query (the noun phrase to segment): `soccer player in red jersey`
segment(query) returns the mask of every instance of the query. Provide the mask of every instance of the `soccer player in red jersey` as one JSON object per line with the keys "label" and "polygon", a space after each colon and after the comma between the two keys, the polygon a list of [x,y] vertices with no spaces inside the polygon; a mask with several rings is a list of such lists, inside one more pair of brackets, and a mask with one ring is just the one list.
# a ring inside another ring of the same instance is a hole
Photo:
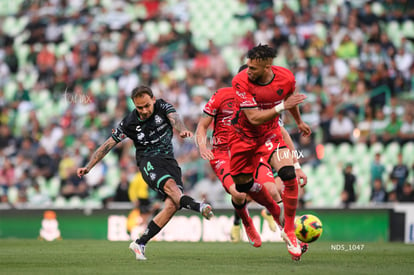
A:
{"label": "soccer player in red jersey", "polygon": [[[294,259],[301,256],[301,248],[294,232],[294,220],[296,212],[298,193],[298,183],[296,177],[292,154],[282,137],[280,128],[278,124],[278,117],[283,110],[289,110],[303,135],[310,135],[311,131],[309,126],[301,120],[298,105],[306,99],[305,95],[295,94],[295,78],[289,70],[282,67],[272,65],[273,60],[276,56],[276,50],[266,45],[259,45],[249,50],[247,57],[247,69],[240,72],[233,78],[232,86],[236,94],[236,98],[234,108],[235,112],[232,121],[232,130],[229,137],[231,158],[230,160],[231,174],[236,186],[236,191],[248,193],[255,200],[259,199],[266,200],[269,194],[260,184],[254,181],[254,172],[261,157],[268,161],[277,172],[284,184],[284,189],[282,197],[284,203],[285,225],[282,236],[287,245],[287,249]],[[235,205],[243,205],[243,200],[236,200]],[[270,211],[273,217],[278,213]]]}
{"label": "soccer player in red jersey", "polygon": [[[230,160],[228,142],[228,135],[231,125],[231,120],[233,113],[233,104],[235,96],[233,89],[230,87],[220,89],[210,98],[204,109],[204,115],[200,120],[195,134],[201,157],[209,161],[212,168],[222,183],[224,188],[232,197],[232,201],[237,215],[241,218],[250,242],[254,246],[258,248],[261,244],[260,236],[257,232],[249,215],[246,205],[246,194],[238,192],[230,175]],[[262,204],[273,209],[277,208],[275,204],[282,201],[276,187],[275,182],[271,168],[265,161],[259,163],[255,175],[255,180],[263,185],[269,190],[271,195],[275,201],[258,201]],[[214,131],[212,139],[213,150],[207,149],[207,130],[214,119]],[[306,176],[301,170],[299,176],[304,180],[304,184],[306,184]],[[244,200],[243,204],[239,205],[234,203],[235,200]],[[293,148],[293,142],[285,131],[290,144]],[[276,220],[280,224],[280,213]]]}

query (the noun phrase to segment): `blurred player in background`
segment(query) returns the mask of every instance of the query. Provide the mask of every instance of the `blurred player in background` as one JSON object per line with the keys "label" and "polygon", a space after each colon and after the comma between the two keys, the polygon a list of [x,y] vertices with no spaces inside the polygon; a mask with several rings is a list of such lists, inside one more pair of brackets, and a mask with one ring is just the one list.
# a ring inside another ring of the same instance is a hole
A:
{"label": "blurred player in background", "polygon": [[[305,135],[310,135],[311,130],[301,119],[297,105],[305,101],[306,95],[295,94],[295,79],[292,73],[287,69],[272,65],[273,60],[276,56],[276,50],[266,45],[259,45],[249,50],[247,57],[247,69],[240,72],[233,78],[232,86],[236,94],[232,131],[230,133],[230,160],[231,174],[235,183],[237,191],[249,194],[257,202],[257,197],[268,200],[270,195],[262,185],[254,181],[254,174],[261,157],[271,164],[284,184],[284,188],[282,196],[284,207],[285,226],[281,234],[293,259],[299,260],[302,252],[294,231],[294,225],[298,196],[298,187],[292,155],[283,139],[278,122],[279,115],[286,109],[292,114],[301,132]],[[237,200],[236,205],[243,205],[244,200]]]}
{"label": "blurred player in background", "polygon": [[186,208],[201,213],[207,220],[213,216],[211,205],[197,202],[189,196],[183,194],[183,187],[181,169],[174,157],[172,144],[173,128],[179,132],[181,138],[192,137],[192,133],[186,128],[172,105],[161,99],[155,99],[151,88],[146,86],[139,86],[132,91],[131,98],[136,108],[122,120],[112,134],[93,154],[86,167],[78,168],[77,173],[80,177],[85,175],[118,143],[128,137],[133,140],[136,150],[136,160],[144,179],[150,187],[158,192],[164,200],[164,208],[154,217],[141,237],[130,244],[129,248],[134,253],[137,260],[146,260],[145,253],[145,245],[152,238],[164,227],[179,209]]}
{"label": "blurred player in background", "polygon": [[155,198],[150,194],[152,190],[149,189],[147,184],[144,179],[141,172],[139,170],[131,180],[129,186],[128,190],[128,194],[129,200],[134,204],[134,208],[128,217],[128,219],[133,227],[137,225],[142,226],[147,226],[149,222],[152,215],[157,213],[160,207],[159,203],[155,201],[158,198]]}

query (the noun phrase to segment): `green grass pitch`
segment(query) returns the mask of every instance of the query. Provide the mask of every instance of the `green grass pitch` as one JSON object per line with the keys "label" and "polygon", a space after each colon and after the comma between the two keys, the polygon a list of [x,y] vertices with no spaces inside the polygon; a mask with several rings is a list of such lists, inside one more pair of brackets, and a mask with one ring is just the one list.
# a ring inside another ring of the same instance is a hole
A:
{"label": "green grass pitch", "polygon": [[160,242],[153,241],[148,244],[146,250],[147,261],[137,261],[128,248],[129,242],[113,242],[101,240],[65,240],[50,242],[31,240],[1,239],[0,244],[0,274],[115,274],[238,274],[252,274],[256,275],[269,274],[385,274],[410,274],[414,269],[414,246],[400,243],[334,243],[321,241],[313,243],[300,262],[293,262],[290,257],[283,243],[263,243],[261,248],[253,248],[247,242],[237,243],[214,243]]}

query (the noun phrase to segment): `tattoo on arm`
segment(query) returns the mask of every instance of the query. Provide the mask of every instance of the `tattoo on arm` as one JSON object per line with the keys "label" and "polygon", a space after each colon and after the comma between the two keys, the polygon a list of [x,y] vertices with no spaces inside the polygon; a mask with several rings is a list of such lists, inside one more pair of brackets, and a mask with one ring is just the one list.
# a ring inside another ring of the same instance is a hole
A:
{"label": "tattoo on arm", "polygon": [[88,168],[88,170],[92,169],[100,160],[104,158],[107,153],[117,144],[115,140],[111,137],[110,137],[94,152],[89,162],[86,167]]}
{"label": "tattoo on arm", "polygon": [[187,130],[183,122],[178,114],[179,113],[173,112],[168,114],[168,117],[174,129],[175,128],[179,132]]}

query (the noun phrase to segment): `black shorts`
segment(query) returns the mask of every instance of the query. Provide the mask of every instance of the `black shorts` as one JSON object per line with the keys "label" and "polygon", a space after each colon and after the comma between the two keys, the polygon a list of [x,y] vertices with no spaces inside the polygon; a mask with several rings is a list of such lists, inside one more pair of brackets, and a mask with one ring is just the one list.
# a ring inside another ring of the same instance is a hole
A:
{"label": "black shorts", "polygon": [[144,179],[150,188],[158,192],[161,196],[164,201],[167,196],[163,190],[165,182],[169,179],[173,179],[180,190],[183,191],[182,174],[181,169],[175,159],[170,159],[155,157],[144,157],[140,159],[139,168],[141,172]]}
{"label": "black shorts", "polygon": [[139,199],[139,209],[141,213],[150,213],[152,209],[152,204],[150,200],[148,199]]}

